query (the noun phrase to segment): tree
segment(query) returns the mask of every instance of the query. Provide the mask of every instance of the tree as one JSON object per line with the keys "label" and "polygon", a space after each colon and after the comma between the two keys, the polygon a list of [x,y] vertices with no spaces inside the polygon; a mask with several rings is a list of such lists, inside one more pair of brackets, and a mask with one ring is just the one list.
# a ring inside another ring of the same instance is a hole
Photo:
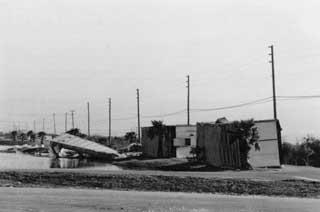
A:
{"label": "tree", "polygon": [[258,142],[259,140],[259,136],[258,132],[257,127],[254,127],[255,123],[253,119],[249,119],[251,120],[246,120],[236,121],[232,123],[233,127],[235,130],[234,132],[230,132],[233,134],[232,142],[239,141],[240,156],[241,166],[242,169],[249,169],[252,167],[251,166],[248,161],[249,157],[249,151],[253,145],[256,150],[260,150],[260,147]]}
{"label": "tree", "polygon": [[282,144],[282,148],[283,160],[284,164],[296,164],[296,162],[293,157],[294,155],[295,147],[296,146],[287,142],[283,142]]}
{"label": "tree", "polygon": [[23,144],[26,137],[26,134],[22,132],[20,135],[21,141]]}
{"label": "tree", "polygon": [[33,136],[34,134],[35,133],[31,130],[26,133],[28,134],[26,134],[29,139],[30,143],[32,140],[34,143],[35,136]]}
{"label": "tree", "polygon": [[66,133],[76,136],[83,138],[86,138],[88,136],[85,134],[81,133],[80,129],[76,128],[74,128],[70,130],[66,132]]}
{"label": "tree", "polygon": [[158,157],[162,157],[163,155],[162,147],[164,138],[165,136],[165,126],[161,120],[157,121],[157,120],[151,120],[152,126],[148,132],[148,138],[149,136],[152,140],[154,136],[158,136]]}
{"label": "tree", "polygon": [[44,141],[44,139],[46,135],[47,134],[43,131],[39,131],[41,132],[38,132],[38,137],[40,138],[41,144],[42,145]]}
{"label": "tree", "polygon": [[16,142],[17,136],[18,132],[17,134],[17,131],[12,131],[11,134],[13,141]]}
{"label": "tree", "polygon": [[137,140],[137,136],[135,132],[131,131],[132,132],[127,132],[125,135],[125,140],[128,140],[130,144],[131,143],[135,143]]}

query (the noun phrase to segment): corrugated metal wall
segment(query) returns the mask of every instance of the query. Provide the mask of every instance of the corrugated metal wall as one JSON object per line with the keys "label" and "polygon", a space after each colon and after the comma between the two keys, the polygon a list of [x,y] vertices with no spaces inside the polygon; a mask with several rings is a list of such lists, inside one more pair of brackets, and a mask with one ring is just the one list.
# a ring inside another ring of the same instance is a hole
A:
{"label": "corrugated metal wall", "polygon": [[249,153],[249,162],[252,167],[275,167],[280,166],[279,150],[278,143],[279,142],[277,129],[277,125],[278,123],[274,120],[268,120],[264,121],[259,121],[255,124],[258,130],[259,134],[259,142],[260,150],[256,150],[252,147]]}
{"label": "corrugated metal wall", "polygon": [[[241,160],[239,143],[238,141],[232,142],[232,132],[236,132],[232,124],[221,124],[201,123],[197,123],[197,145],[204,150],[203,151],[202,155],[208,163],[214,166],[223,167],[221,166],[240,168],[241,166]],[[265,167],[280,166],[279,147],[279,139],[277,125],[278,123],[274,120],[265,120],[255,122],[259,135],[259,142],[260,150],[257,150],[252,146],[249,152],[249,159],[248,161],[252,167]]]}
{"label": "corrugated metal wall", "polygon": [[199,123],[197,126],[197,137],[198,145],[203,151],[202,155],[208,163],[214,166],[221,167],[232,167],[239,168],[241,167],[240,156],[239,145],[238,141],[231,143],[231,134],[227,132],[232,132],[232,126],[228,125],[220,124]]}
{"label": "corrugated metal wall", "polygon": [[[175,152],[175,148],[173,145],[174,140],[176,132],[175,131],[175,126],[165,126],[165,136],[160,136],[156,135],[151,139],[148,134],[148,131],[153,127],[143,127],[142,130],[142,140],[141,138],[142,146],[142,152],[145,156],[157,158],[162,158],[175,157],[176,153]],[[160,148],[159,144],[159,140],[161,137],[162,139],[160,143],[162,144]]]}

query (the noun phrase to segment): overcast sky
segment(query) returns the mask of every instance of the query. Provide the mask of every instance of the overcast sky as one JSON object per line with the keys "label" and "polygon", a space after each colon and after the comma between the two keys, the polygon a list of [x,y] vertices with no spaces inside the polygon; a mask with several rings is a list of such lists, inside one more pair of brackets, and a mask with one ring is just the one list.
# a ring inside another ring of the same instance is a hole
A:
{"label": "overcast sky", "polygon": [[[320,47],[320,1],[268,0],[217,1],[211,0],[134,0],[55,0],[0,0],[0,127],[4,130],[11,130],[14,123],[22,128],[32,128],[35,119],[39,131],[42,127],[42,118],[46,119],[45,127],[48,132],[53,130],[52,113],[57,113],[57,129],[60,133],[64,128],[64,113],[74,109],[76,125],[86,132],[86,101],[91,103],[92,133],[107,133],[107,98],[112,97],[113,119],[136,117],[136,88],[140,88],[141,100],[141,114],[144,116],[165,114],[186,109],[186,75],[190,74],[191,84],[191,109],[222,107],[239,104],[272,96],[271,70],[268,45],[273,44],[275,49],[275,61],[277,94],[282,96],[293,95],[320,95]],[[305,99],[307,100],[278,101],[278,114],[286,139],[293,142],[309,133],[320,137],[320,99]],[[272,102],[227,110],[191,113],[191,122],[206,121],[214,121],[220,117],[226,117],[230,120],[245,119],[269,119],[273,117]],[[136,130],[136,118],[124,121],[114,120],[112,133],[117,136],[129,130]],[[186,124],[186,112],[174,116],[152,119],[162,119],[167,124]],[[151,118],[143,118],[141,126],[149,125]]]}

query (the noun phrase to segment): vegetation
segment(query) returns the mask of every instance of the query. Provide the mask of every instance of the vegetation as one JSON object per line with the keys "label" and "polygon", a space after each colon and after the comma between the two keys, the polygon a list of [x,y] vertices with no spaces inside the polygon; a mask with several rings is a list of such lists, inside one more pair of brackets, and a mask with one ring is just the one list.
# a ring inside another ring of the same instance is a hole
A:
{"label": "vegetation", "polygon": [[13,142],[16,142],[18,132],[16,131],[12,131],[11,134]]}
{"label": "vegetation", "polygon": [[31,130],[26,133],[28,134],[26,134],[29,139],[29,141],[34,143],[35,141],[36,136],[34,132]]}
{"label": "vegetation", "polygon": [[81,133],[80,129],[76,128],[74,128],[70,130],[66,132],[66,133],[76,136],[83,138],[86,138],[88,136],[85,134]]}
{"label": "vegetation", "polygon": [[260,150],[260,147],[258,142],[259,140],[259,136],[258,131],[256,126],[255,128],[255,123],[253,119],[249,119],[251,120],[246,120],[236,121],[232,123],[233,127],[236,131],[231,132],[232,136],[232,142],[239,141],[240,154],[241,168],[244,169],[249,169],[252,167],[251,166],[248,162],[250,149],[254,146],[256,150]]}
{"label": "vegetation", "polygon": [[41,132],[38,132],[38,137],[40,138],[41,144],[42,145],[44,141],[44,139],[46,135],[47,134],[43,131],[39,131]]}
{"label": "vegetation", "polygon": [[24,143],[24,142],[26,138],[26,134],[22,132],[23,133],[20,133],[21,142]]}
{"label": "vegetation", "polygon": [[148,137],[152,139],[155,137],[153,136],[158,136],[158,156],[160,157],[164,156],[162,154],[162,146],[165,134],[165,126],[162,121],[153,120],[152,122],[151,120],[152,126],[148,132]]}
{"label": "vegetation", "polygon": [[316,167],[320,167],[320,140],[317,138],[310,136],[306,136],[308,137],[303,138],[303,141],[299,143],[293,144],[285,142],[283,142],[282,146],[283,162],[284,164],[299,165],[312,166]]}
{"label": "vegetation", "polygon": [[135,132],[131,131],[132,132],[127,132],[124,137],[126,141],[127,139],[131,145],[131,143],[136,143],[137,141],[137,136]]}

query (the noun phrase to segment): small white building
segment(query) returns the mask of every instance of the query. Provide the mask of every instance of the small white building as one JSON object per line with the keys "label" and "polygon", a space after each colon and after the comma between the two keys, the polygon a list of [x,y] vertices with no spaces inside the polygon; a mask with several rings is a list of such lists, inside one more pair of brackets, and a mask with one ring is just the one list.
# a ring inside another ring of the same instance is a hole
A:
{"label": "small white building", "polygon": [[280,156],[279,152],[281,149],[281,142],[280,125],[278,121],[274,120],[262,120],[260,121],[255,121],[255,125],[259,133],[259,142],[260,150],[255,150],[255,148],[251,148],[249,155],[249,162],[252,167],[280,167]]}
{"label": "small white building", "polygon": [[176,157],[179,158],[183,158],[192,157],[192,155],[190,152],[192,147],[194,147],[197,145],[197,141],[196,126],[194,125],[177,125],[176,128],[176,138],[174,138],[174,146],[176,149]]}

